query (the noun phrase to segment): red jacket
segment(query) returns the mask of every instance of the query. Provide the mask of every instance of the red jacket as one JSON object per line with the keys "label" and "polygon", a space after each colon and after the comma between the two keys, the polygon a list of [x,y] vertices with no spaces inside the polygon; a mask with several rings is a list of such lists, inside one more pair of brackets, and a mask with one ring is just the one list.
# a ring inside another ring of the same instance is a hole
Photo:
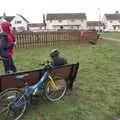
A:
{"label": "red jacket", "polygon": [[[3,22],[1,25],[2,30],[5,35],[7,36],[7,40],[8,44],[11,43],[13,44],[15,41],[14,37],[10,29],[10,25],[11,26],[9,22]],[[7,52],[8,56],[11,56],[13,53],[13,48],[7,48]]]}

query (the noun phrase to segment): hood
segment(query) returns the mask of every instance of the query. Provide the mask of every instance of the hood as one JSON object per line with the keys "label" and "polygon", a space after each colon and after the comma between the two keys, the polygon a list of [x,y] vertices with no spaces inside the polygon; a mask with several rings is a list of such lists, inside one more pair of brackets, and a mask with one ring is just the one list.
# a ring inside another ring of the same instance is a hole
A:
{"label": "hood", "polygon": [[2,22],[1,26],[2,30],[2,31],[6,36],[7,34],[8,41],[10,42],[14,42],[15,40],[13,35],[10,29],[11,24],[8,22]]}
{"label": "hood", "polygon": [[4,33],[9,34],[11,33],[10,28],[11,24],[8,22],[2,22],[1,27]]}

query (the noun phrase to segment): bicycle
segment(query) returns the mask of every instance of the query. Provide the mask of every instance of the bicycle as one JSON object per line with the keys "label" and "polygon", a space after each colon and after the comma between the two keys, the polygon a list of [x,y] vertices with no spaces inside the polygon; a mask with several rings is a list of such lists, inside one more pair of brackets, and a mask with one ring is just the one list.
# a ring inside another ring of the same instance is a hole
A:
{"label": "bicycle", "polygon": [[48,70],[52,67],[51,66],[48,62],[46,66],[45,64],[44,71],[45,71],[40,80],[35,84],[30,86],[27,82],[25,82],[23,78],[26,76],[27,76],[27,74],[19,76],[17,77],[24,82],[25,86],[23,91],[17,88],[11,88],[7,89],[0,93],[0,120],[19,120],[24,114],[27,108],[27,106],[30,102],[31,100],[30,98],[40,92],[37,92],[41,90],[39,89],[44,86],[44,92],[46,97],[49,101],[54,102],[60,100],[65,95],[67,88],[67,83],[65,79],[65,78],[58,76],[52,76],[50,71]]}

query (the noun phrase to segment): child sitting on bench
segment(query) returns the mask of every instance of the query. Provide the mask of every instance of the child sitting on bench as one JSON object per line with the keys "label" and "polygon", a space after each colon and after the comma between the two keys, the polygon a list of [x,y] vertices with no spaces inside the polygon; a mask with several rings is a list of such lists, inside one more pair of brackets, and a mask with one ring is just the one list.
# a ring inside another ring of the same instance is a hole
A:
{"label": "child sitting on bench", "polygon": [[62,57],[59,50],[55,49],[53,49],[50,54],[51,60],[52,58],[51,65],[54,66],[58,66],[67,64],[67,60],[65,59],[63,58],[65,57]]}

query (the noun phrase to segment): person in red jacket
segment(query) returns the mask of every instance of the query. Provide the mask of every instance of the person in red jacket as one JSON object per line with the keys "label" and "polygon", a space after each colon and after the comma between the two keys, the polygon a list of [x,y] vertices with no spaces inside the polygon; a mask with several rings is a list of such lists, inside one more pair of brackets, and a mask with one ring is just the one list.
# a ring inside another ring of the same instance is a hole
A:
{"label": "person in red jacket", "polygon": [[15,44],[15,41],[14,36],[11,31],[10,26],[11,28],[11,24],[8,22],[2,22],[1,26],[2,32],[0,35],[0,56],[4,59],[2,59],[4,66],[5,73],[9,73],[16,72],[16,66],[15,66],[12,58],[13,52],[13,48]]}

